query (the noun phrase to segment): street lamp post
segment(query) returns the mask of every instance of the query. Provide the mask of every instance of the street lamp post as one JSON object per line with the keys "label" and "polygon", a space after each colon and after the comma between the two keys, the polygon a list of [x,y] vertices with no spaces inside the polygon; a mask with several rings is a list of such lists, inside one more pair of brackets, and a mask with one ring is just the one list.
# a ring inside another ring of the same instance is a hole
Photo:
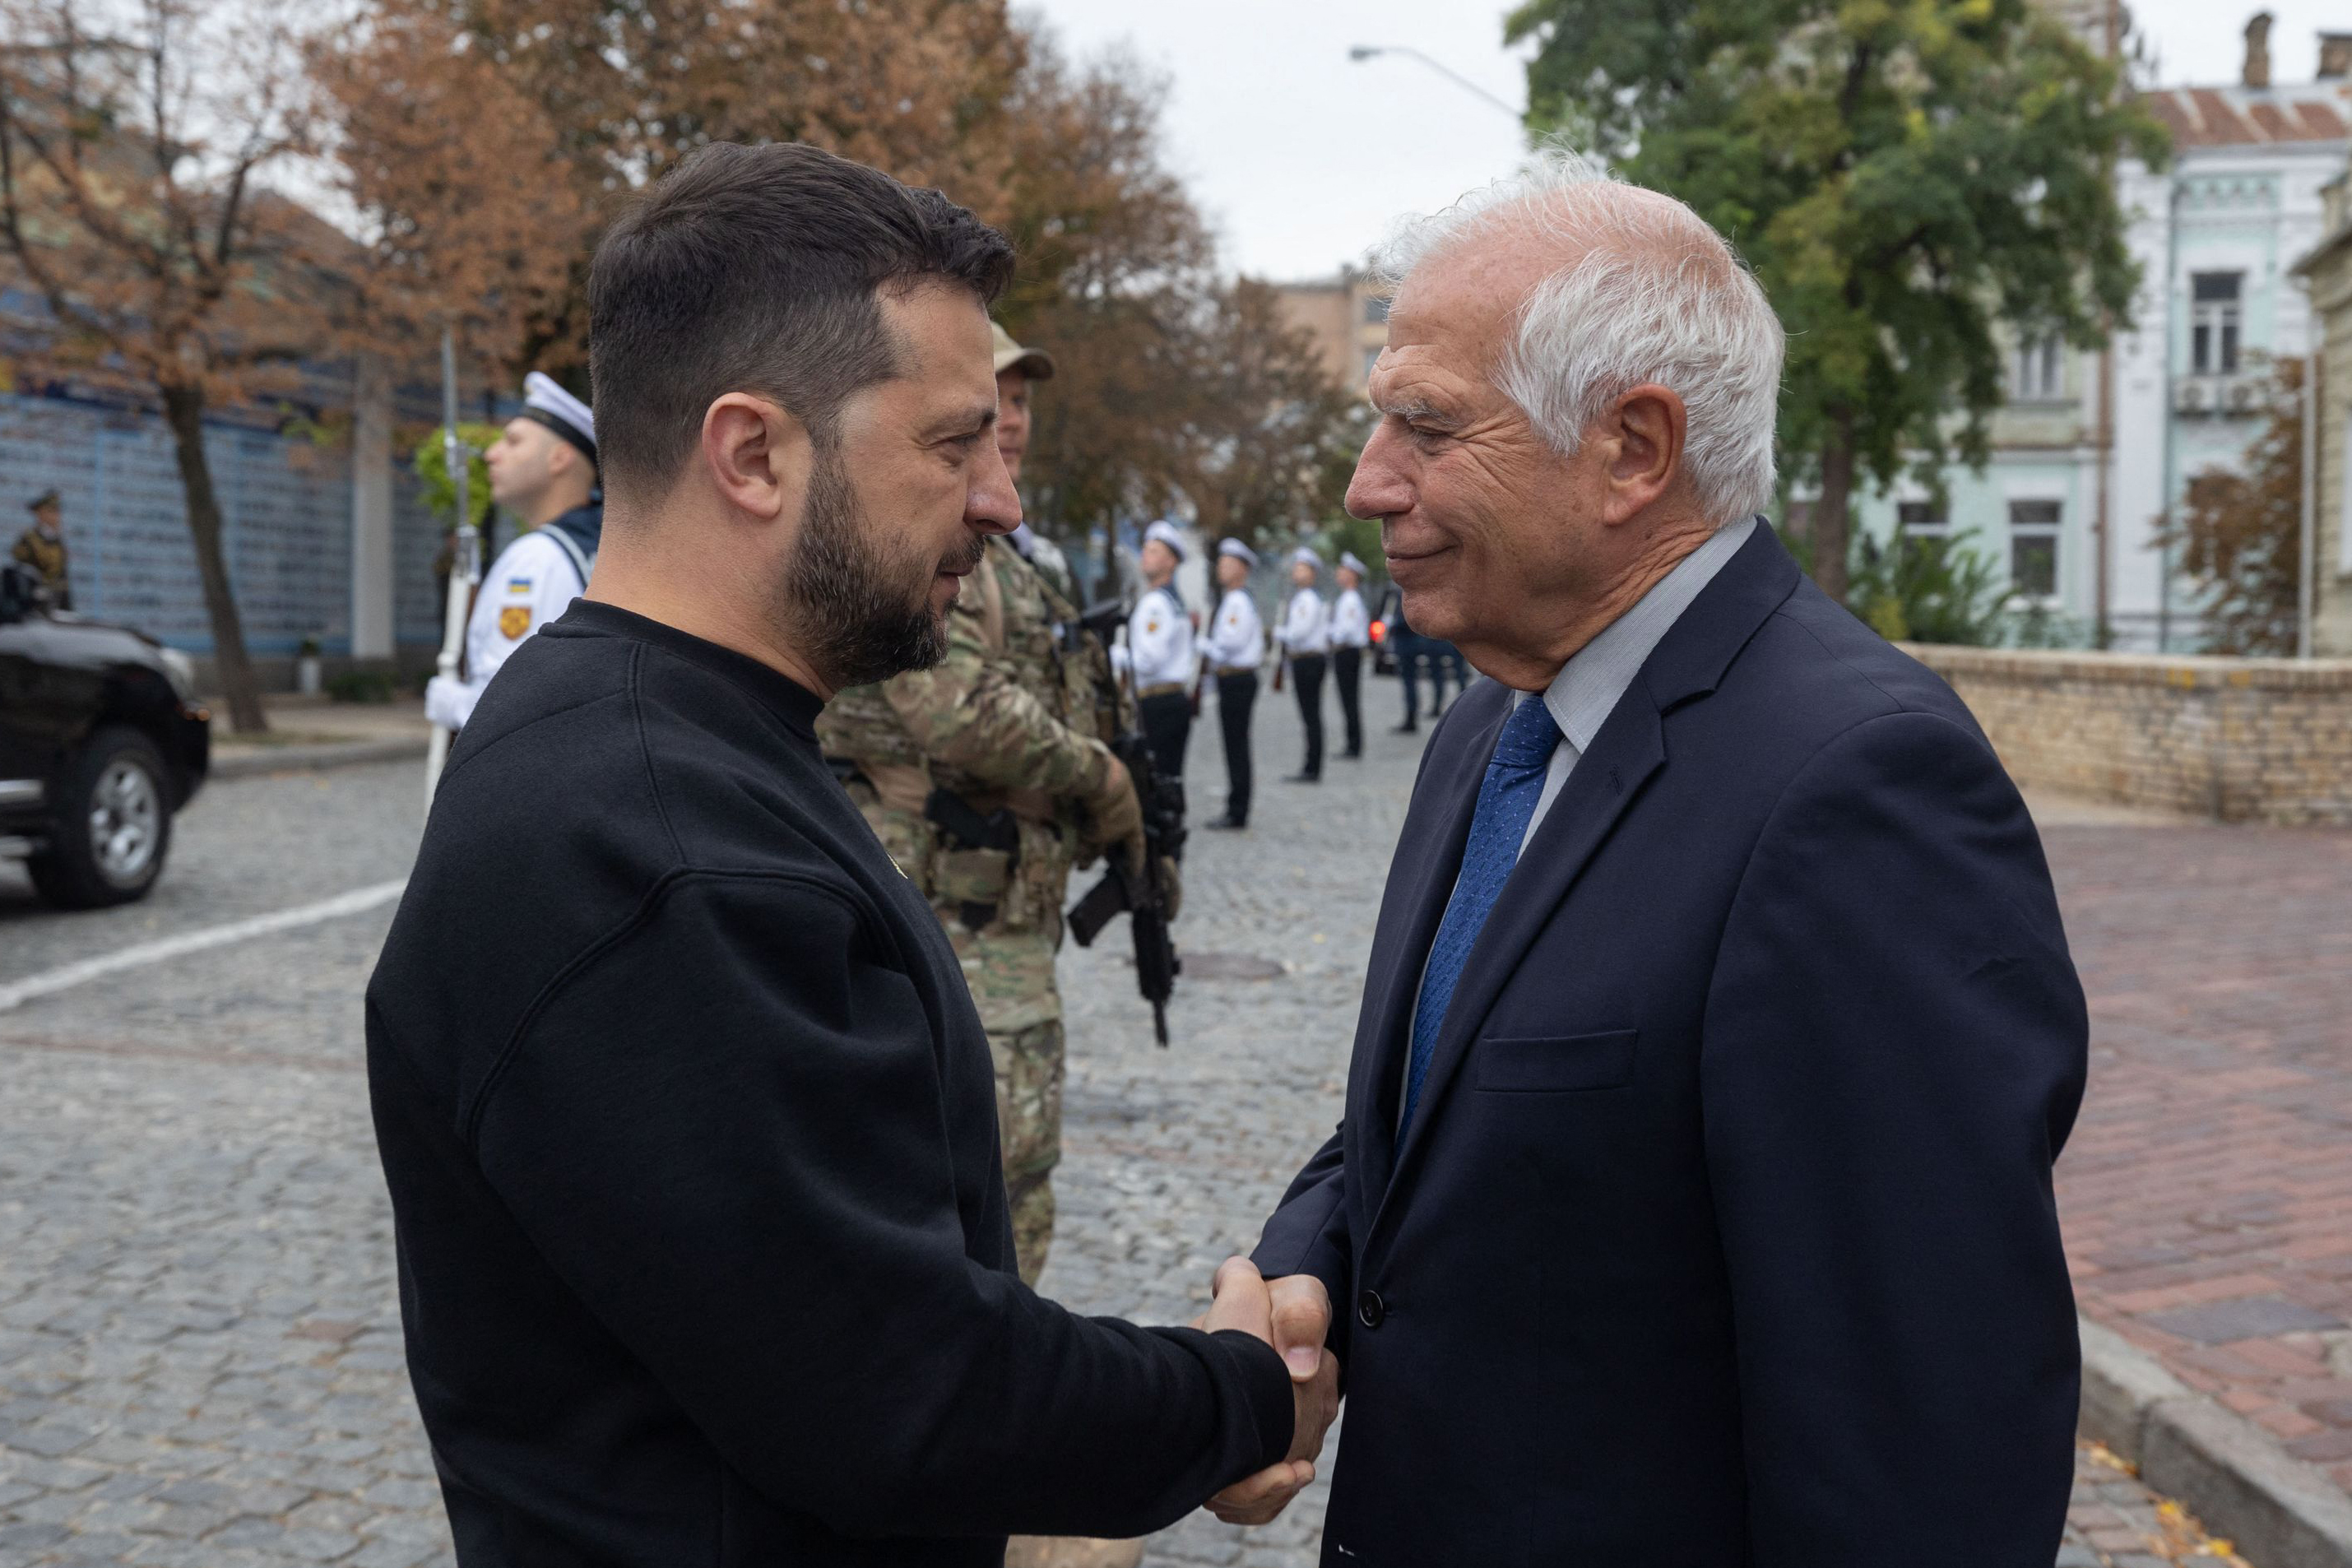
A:
{"label": "street lamp post", "polygon": [[1359,45],[1349,47],[1349,58],[1360,64],[1384,55],[1398,55],[1411,58],[1454,81],[1458,85],[1505,112],[1516,121],[1524,121],[1524,111],[1417,48],[1401,46],[1371,46]]}

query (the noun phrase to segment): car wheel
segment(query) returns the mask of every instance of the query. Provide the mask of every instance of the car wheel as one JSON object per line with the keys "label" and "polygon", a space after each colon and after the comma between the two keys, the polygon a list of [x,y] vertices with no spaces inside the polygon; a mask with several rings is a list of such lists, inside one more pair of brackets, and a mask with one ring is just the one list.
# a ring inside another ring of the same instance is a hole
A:
{"label": "car wheel", "polygon": [[162,871],[169,848],[172,816],[163,760],[152,742],[135,730],[116,727],[99,730],[62,780],[53,835],[47,847],[26,864],[37,889],[50,902],[67,908],[95,908],[137,900],[148,892]]}

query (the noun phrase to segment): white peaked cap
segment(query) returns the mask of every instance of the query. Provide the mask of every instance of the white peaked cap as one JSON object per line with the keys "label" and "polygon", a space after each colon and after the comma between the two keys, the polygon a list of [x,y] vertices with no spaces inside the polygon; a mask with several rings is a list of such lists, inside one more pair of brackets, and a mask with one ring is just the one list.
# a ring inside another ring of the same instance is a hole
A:
{"label": "white peaked cap", "polygon": [[1344,568],[1356,574],[1360,577],[1369,576],[1370,573],[1362,561],[1350,552],[1342,553],[1339,563]]}
{"label": "white peaked cap", "polygon": [[1324,564],[1320,556],[1313,549],[1302,545],[1293,552],[1292,561],[1294,564],[1306,564],[1319,571]]}
{"label": "white peaked cap", "polygon": [[1188,552],[1182,535],[1172,522],[1166,520],[1153,521],[1146,530],[1144,537],[1146,542],[1156,541],[1164,544],[1173,552],[1181,562],[1187,557]]}
{"label": "white peaked cap", "polygon": [[524,384],[524,405],[527,416],[572,439],[575,446],[581,446],[593,458],[595,441],[593,418],[590,407],[543,373],[534,371],[527,374]]}
{"label": "white peaked cap", "polygon": [[1221,542],[1218,551],[1219,555],[1238,559],[1252,566],[1255,566],[1260,559],[1256,553],[1238,539],[1228,537]]}

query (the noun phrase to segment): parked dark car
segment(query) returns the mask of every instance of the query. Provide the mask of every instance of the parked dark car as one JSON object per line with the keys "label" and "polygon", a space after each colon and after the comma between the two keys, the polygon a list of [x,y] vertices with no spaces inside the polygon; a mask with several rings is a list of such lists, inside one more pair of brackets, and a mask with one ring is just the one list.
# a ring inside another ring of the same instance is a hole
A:
{"label": "parked dark car", "polygon": [[194,699],[191,661],[139,633],[48,607],[37,576],[14,563],[0,563],[0,858],[22,858],[43,898],[60,906],[89,909],[142,898],[157,880],[169,854],[173,815],[192,799],[207,775],[210,715]]}

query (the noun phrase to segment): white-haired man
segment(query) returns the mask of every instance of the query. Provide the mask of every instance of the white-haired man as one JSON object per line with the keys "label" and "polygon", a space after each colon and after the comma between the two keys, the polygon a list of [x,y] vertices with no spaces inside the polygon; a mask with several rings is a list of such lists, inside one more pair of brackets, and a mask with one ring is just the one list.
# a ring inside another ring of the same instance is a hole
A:
{"label": "white-haired man", "polygon": [[1416,629],[1454,642],[1486,675],[1432,736],[1379,916],[1342,1130],[1308,1164],[1267,1225],[1255,1260],[1277,1284],[1277,1339],[1305,1357],[1328,1335],[1350,1398],[1324,1539],[1326,1566],[1607,1561],[1717,1568],[2048,1563],[2067,1508],[2079,1352],[2050,1178],[2084,1082],[2086,1017],[2035,829],[1989,744],[1954,694],[1807,583],[1756,511],[1771,494],[1781,329],[1732,250],[1687,208],[1552,152],[1521,175],[1408,231],[1394,250],[1391,337],[1369,388],[1381,417],[1351,484],[1349,511],[1381,520],[1385,554]]}

